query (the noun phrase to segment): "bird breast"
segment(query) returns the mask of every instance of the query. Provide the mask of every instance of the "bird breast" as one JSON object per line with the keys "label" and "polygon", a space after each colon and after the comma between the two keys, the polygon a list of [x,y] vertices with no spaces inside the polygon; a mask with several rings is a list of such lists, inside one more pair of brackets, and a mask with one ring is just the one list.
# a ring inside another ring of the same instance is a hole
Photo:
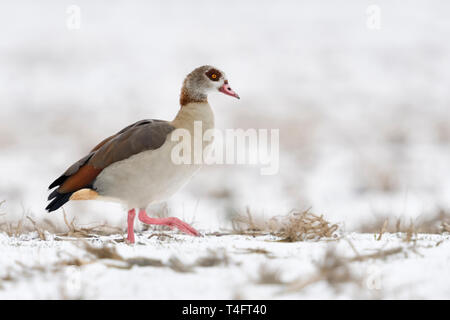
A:
{"label": "bird breast", "polygon": [[[166,200],[187,183],[194,173],[200,169],[202,163],[196,163],[192,161],[188,163],[177,163],[173,161],[172,150],[181,142],[172,138],[174,131],[168,135],[164,144],[158,149],[145,151],[118,162],[112,164],[103,170],[98,176],[93,186],[100,196],[115,199],[131,207],[143,208],[150,204]],[[210,141],[204,141],[202,136],[194,135],[194,121],[201,121],[203,132],[214,127],[214,119],[209,104],[204,105],[198,104],[189,109],[185,108],[184,112],[180,111],[173,123],[178,129],[186,129],[191,135],[192,145],[197,145],[195,139],[201,139],[200,145],[206,148]]]}

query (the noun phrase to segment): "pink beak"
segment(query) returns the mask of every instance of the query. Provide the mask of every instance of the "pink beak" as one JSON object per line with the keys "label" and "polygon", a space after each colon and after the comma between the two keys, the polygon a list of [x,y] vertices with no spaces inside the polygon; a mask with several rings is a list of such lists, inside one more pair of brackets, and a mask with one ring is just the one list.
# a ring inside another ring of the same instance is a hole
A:
{"label": "pink beak", "polygon": [[219,91],[227,95],[229,95],[235,97],[235,98],[240,99],[239,95],[235,92],[233,91],[229,85],[227,80],[226,79],[224,83],[219,89]]}

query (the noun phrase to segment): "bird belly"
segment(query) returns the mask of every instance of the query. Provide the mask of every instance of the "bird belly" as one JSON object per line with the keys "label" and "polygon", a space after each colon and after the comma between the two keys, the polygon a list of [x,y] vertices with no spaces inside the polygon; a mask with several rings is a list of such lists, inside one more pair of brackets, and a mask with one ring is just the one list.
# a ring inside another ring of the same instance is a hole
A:
{"label": "bird belly", "polygon": [[171,152],[175,143],[167,139],[164,145],[155,150],[150,150],[142,152],[129,158],[110,165],[101,172],[94,183],[94,188],[100,196],[117,199],[126,204],[130,208],[144,208],[149,204],[163,201],[167,199],[187,183],[192,176],[200,167],[200,165],[188,164],[174,164],[171,158]]}

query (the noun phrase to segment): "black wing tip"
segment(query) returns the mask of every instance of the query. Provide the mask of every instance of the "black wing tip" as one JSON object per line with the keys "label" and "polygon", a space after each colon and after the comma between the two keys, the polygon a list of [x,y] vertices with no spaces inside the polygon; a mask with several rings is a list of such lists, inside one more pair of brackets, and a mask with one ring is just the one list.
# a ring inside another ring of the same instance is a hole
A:
{"label": "black wing tip", "polygon": [[59,177],[54,181],[52,182],[48,188],[50,190],[57,186],[61,185],[68,177],[64,175],[63,175]]}
{"label": "black wing tip", "polygon": [[58,196],[58,192],[57,189],[55,190],[54,191],[49,194],[51,195],[49,195],[47,200],[49,201]]}
{"label": "black wing tip", "polygon": [[67,202],[68,202],[72,194],[72,192],[68,193],[59,193],[55,190],[49,197],[49,198],[52,197],[53,201],[44,209],[50,212],[54,211],[58,209],[62,206]]}

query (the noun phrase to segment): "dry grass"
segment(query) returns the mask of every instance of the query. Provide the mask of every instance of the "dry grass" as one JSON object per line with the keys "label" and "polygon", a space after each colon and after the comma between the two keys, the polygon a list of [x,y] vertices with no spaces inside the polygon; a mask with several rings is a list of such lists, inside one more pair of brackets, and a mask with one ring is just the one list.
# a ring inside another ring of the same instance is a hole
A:
{"label": "dry grass", "polygon": [[[391,193],[399,190],[400,186],[400,178],[398,177],[399,173],[396,167],[391,164],[392,163],[374,162],[366,158],[361,162],[363,166],[358,166],[356,169],[358,173],[359,181],[358,191],[362,193],[372,192],[376,192]],[[395,137],[394,140],[398,140]]]}
{"label": "dry grass", "polygon": [[244,248],[243,247],[242,252],[238,252],[236,253],[249,254],[260,254],[265,255],[267,258],[272,259],[276,257],[269,251],[263,248]]}
{"label": "dry grass", "polygon": [[436,123],[435,128],[436,136],[438,141],[443,144],[449,144],[450,142],[450,124],[448,120],[443,120],[445,121],[440,121]]}
{"label": "dry grass", "polygon": [[161,260],[157,259],[150,258],[144,257],[132,257],[134,258],[130,258],[126,259],[126,261],[130,266],[147,267],[151,266],[154,267],[162,267],[165,265],[164,264]]}
{"label": "dry grass", "polygon": [[208,196],[217,199],[222,199],[220,200],[227,199],[232,199],[234,194],[232,190],[228,188],[222,188],[218,189],[212,190],[208,192]]}
{"label": "dry grass", "polygon": [[254,217],[250,211],[247,207],[245,214],[236,213],[232,215],[231,220],[233,234],[239,234],[254,235],[267,234],[271,232],[271,229],[267,222],[264,218],[260,217]]}
{"label": "dry grass", "polygon": [[[95,225],[90,227],[84,227],[76,225],[76,218],[73,218],[70,223],[63,208],[63,219],[64,223],[67,228],[67,231],[62,231],[62,228],[58,228],[50,219],[46,218],[42,219],[39,223],[30,216],[28,215],[15,221],[5,221],[0,223],[0,232],[4,232],[11,237],[15,237],[35,231],[41,240],[46,240],[46,232],[59,236],[55,239],[60,241],[59,237],[88,238],[119,233],[122,233],[122,229],[108,226],[104,223]],[[0,202],[0,207],[4,202],[5,201]],[[6,216],[4,212],[1,216]]]}
{"label": "dry grass", "polygon": [[173,256],[165,263],[158,259],[143,257],[139,257],[125,258],[117,252],[117,248],[113,246],[103,245],[99,247],[92,245],[85,241],[80,243],[80,248],[84,249],[88,255],[84,258],[76,257],[70,255],[70,259],[64,260],[58,264],[61,266],[81,266],[101,261],[108,267],[123,269],[130,269],[135,266],[142,267],[167,267],[177,272],[184,273],[193,272],[198,267],[213,267],[221,265],[227,266],[232,262],[224,249],[212,250],[208,250],[206,255],[197,259],[194,263],[190,264],[185,263],[175,256]]}
{"label": "dry grass", "polygon": [[123,269],[130,269],[134,266],[142,267],[146,267],[150,266],[155,267],[163,267],[168,266],[158,259],[149,258],[145,257],[139,257],[125,258],[118,253],[116,247],[111,246],[107,246],[95,247],[91,245],[84,241],[84,249],[98,260],[102,260],[102,259],[119,261],[125,264],[106,264],[107,266],[112,267]]}
{"label": "dry grass", "polygon": [[172,270],[183,273],[192,272],[198,267],[213,267],[222,265],[226,266],[230,265],[231,261],[229,257],[224,249],[219,249],[215,251],[213,250],[208,250],[207,254],[203,257],[199,257],[194,263],[190,264],[183,263],[181,260],[174,256],[169,259],[167,266],[171,268]]}
{"label": "dry grass", "polygon": [[96,225],[91,227],[83,227],[76,225],[75,221],[76,219],[75,217],[69,222],[66,214],[63,208],[63,215],[65,224],[69,231],[62,233],[57,233],[58,236],[69,237],[82,238],[86,238],[113,234],[122,232],[121,228],[116,228],[108,226],[105,223]]}
{"label": "dry grass", "polygon": [[[339,255],[333,246],[328,247],[321,261],[316,263],[317,271],[309,276],[298,278],[288,283],[282,293],[294,292],[299,291],[310,285],[314,284],[321,281],[325,281],[338,292],[342,284],[353,283],[360,287],[362,286],[363,280],[360,276],[355,275],[350,266],[355,262],[361,262],[369,260],[384,260],[388,257],[402,253],[406,253],[406,249],[402,247],[398,247],[384,250],[380,249],[373,253],[362,255],[359,254],[351,242],[349,243],[355,252],[355,257],[346,257]],[[409,248],[414,251],[413,247]]]}
{"label": "dry grass", "polygon": [[303,212],[294,212],[283,221],[281,221],[281,227],[278,232],[279,236],[283,237],[284,241],[292,242],[296,241],[317,240],[324,238],[330,238],[337,237],[336,233],[338,229],[338,224],[332,224],[324,219],[322,215],[320,216],[313,214],[308,210]]}
{"label": "dry grass", "polygon": [[283,293],[295,292],[303,289],[308,286],[321,281],[326,281],[329,285],[338,290],[340,285],[346,283],[356,283],[359,287],[361,280],[352,273],[347,259],[337,254],[334,247],[329,247],[325,253],[323,259],[319,262],[316,263],[317,270],[315,273],[305,277],[301,277],[288,283],[283,291]]}
{"label": "dry grass", "polygon": [[39,224],[30,216],[25,216],[27,217],[14,221],[9,221],[0,223],[0,232],[5,232],[8,236],[13,237],[18,237],[21,235],[36,231],[38,235],[41,240],[46,240],[46,231],[50,233],[57,234],[58,228],[48,219],[43,219]]}
{"label": "dry grass", "polygon": [[46,240],[45,233],[38,225],[30,216],[27,216],[27,219],[32,223],[34,227],[37,232],[40,239],[45,241]]}
{"label": "dry grass", "polygon": [[383,259],[383,260],[392,255],[395,255],[404,252],[404,248],[400,247],[396,247],[396,248],[384,250],[379,250],[374,253],[363,255],[359,255],[359,254],[352,258],[347,259],[349,263],[350,262],[359,262],[368,260],[373,259]]}
{"label": "dry grass", "polygon": [[216,250],[216,251],[209,249],[207,255],[203,257],[199,257],[194,264],[194,266],[205,267],[212,267],[220,265],[228,266],[230,262],[230,259],[227,253],[224,249],[220,250]]}
{"label": "dry grass", "polygon": [[437,234],[441,234],[445,232],[450,232],[450,211],[442,209],[439,209],[435,214],[423,215],[414,220],[410,219],[409,221],[403,218],[393,218],[387,215],[380,215],[376,217],[374,221],[368,222],[361,225],[357,230],[358,232],[367,233],[378,233],[377,240],[381,240],[383,234],[387,232],[390,233],[405,233],[405,241],[409,241],[413,240],[414,236],[419,233]]}
{"label": "dry grass", "polygon": [[267,264],[262,264],[259,269],[258,274],[258,278],[256,281],[256,283],[264,285],[277,285],[284,284],[284,283],[281,278],[281,273],[279,269],[271,268],[266,265]]}
{"label": "dry grass", "polygon": [[[9,236],[11,237],[20,235],[22,232],[23,222],[24,221],[20,220],[15,223],[15,226],[13,222],[1,222],[0,225],[0,232],[4,232]],[[1,202],[0,200],[0,210],[2,207],[6,202],[6,200],[2,200]],[[6,216],[6,213],[2,211],[1,213],[0,211],[0,216]]]}
{"label": "dry grass", "polygon": [[287,215],[283,216],[274,217],[268,220],[253,217],[248,208],[245,215],[235,215],[232,221],[233,231],[237,234],[248,234],[253,235],[270,234],[282,238],[282,241],[293,242],[298,241],[317,240],[325,238],[337,238],[338,225],[330,223],[322,217],[312,213],[308,210],[300,212],[293,211]]}
{"label": "dry grass", "polygon": [[170,239],[175,239],[174,237],[169,234],[165,233],[152,233],[152,234],[148,236],[148,240],[149,239],[153,237],[155,237],[160,241],[164,241]]}
{"label": "dry grass", "polygon": [[[21,235],[22,234],[30,232],[34,230],[34,226],[32,225],[27,225],[26,220],[25,222],[23,218],[22,219],[15,221],[4,221],[0,222],[0,232],[4,232],[5,233],[10,237],[17,237]],[[4,217],[8,214],[7,213],[3,211],[0,211],[0,217]],[[1,202],[0,200],[0,209],[2,209],[2,207],[6,202],[6,200],[2,200]]]}
{"label": "dry grass", "polygon": [[450,222],[442,222],[442,226],[441,224],[443,231],[444,232],[446,232],[450,233]]}
{"label": "dry grass", "polygon": [[86,242],[82,242],[84,243],[84,248],[87,252],[93,256],[98,259],[108,259],[124,261],[125,260],[122,256],[117,253],[117,249],[116,248],[111,246],[107,246],[95,247]]}
{"label": "dry grass", "polygon": [[144,257],[139,257],[125,258],[117,252],[116,247],[112,246],[103,245],[99,247],[93,246],[87,242],[83,241],[79,246],[87,252],[87,256],[81,258],[70,255],[70,259],[59,262],[56,266],[75,266],[79,267],[85,265],[102,261],[106,266],[121,269],[130,269],[134,266],[145,267],[149,266],[156,267],[164,267],[166,266],[161,260]]}
{"label": "dry grass", "polygon": [[[10,270],[6,275],[0,277],[0,289],[2,282],[12,282],[24,278],[30,278],[36,273],[54,273],[61,272],[67,267],[80,267],[101,261],[107,267],[122,269],[130,269],[135,266],[142,267],[146,267],[150,266],[155,267],[170,267],[170,264],[164,264],[161,260],[142,257],[125,258],[117,252],[116,247],[103,245],[99,247],[92,245],[85,241],[79,242],[79,247],[87,252],[84,256],[78,257],[68,252],[60,252],[59,255],[68,255],[70,258],[64,258],[53,264],[37,265],[29,266],[25,265],[20,262],[15,262],[20,269],[15,268]],[[66,295],[62,295],[63,299]]]}
{"label": "dry grass", "polygon": [[0,223],[0,231],[5,232],[8,236],[12,237],[16,237],[19,236],[24,233],[30,231],[24,231],[23,226],[23,219],[16,222],[17,223],[11,222],[4,222]]}
{"label": "dry grass", "polygon": [[188,273],[193,272],[193,267],[192,265],[183,263],[180,259],[174,256],[173,256],[169,259],[168,264],[168,266],[173,270],[180,273]]}
{"label": "dry grass", "polygon": [[[28,215],[16,220],[0,221],[0,232],[4,232],[11,237],[17,237],[32,232],[36,232],[40,240],[48,240],[48,235],[55,235],[54,240],[68,240],[92,238],[96,238],[100,236],[104,236],[120,234],[122,235],[124,232],[123,228],[110,226],[105,223],[95,223],[83,226],[76,223],[76,216],[70,220],[64,209],[62,209],[62,223],[58,223],[58,226],[48,218],[38,220]],[[168,209],[165,204],[160,210],[155,212],[157,217],[166,217],[170,215]],[[173,238],[171,235],[162,233],[153,233],[148,238],[155,236],[160,240],[165,240],[169,238]],[[150,228],[171,230],[169,227],[161,226],[152,226],[144,225],[144,230]],[[54,219],[61,219],[61,215],[52,215]],[[7,215],[5,213],[0,213],[0,218]],[[4,202],[3,200],[0,204],[0,209]],[[124,241],[126,239],[118,240],[116,242]]]}

